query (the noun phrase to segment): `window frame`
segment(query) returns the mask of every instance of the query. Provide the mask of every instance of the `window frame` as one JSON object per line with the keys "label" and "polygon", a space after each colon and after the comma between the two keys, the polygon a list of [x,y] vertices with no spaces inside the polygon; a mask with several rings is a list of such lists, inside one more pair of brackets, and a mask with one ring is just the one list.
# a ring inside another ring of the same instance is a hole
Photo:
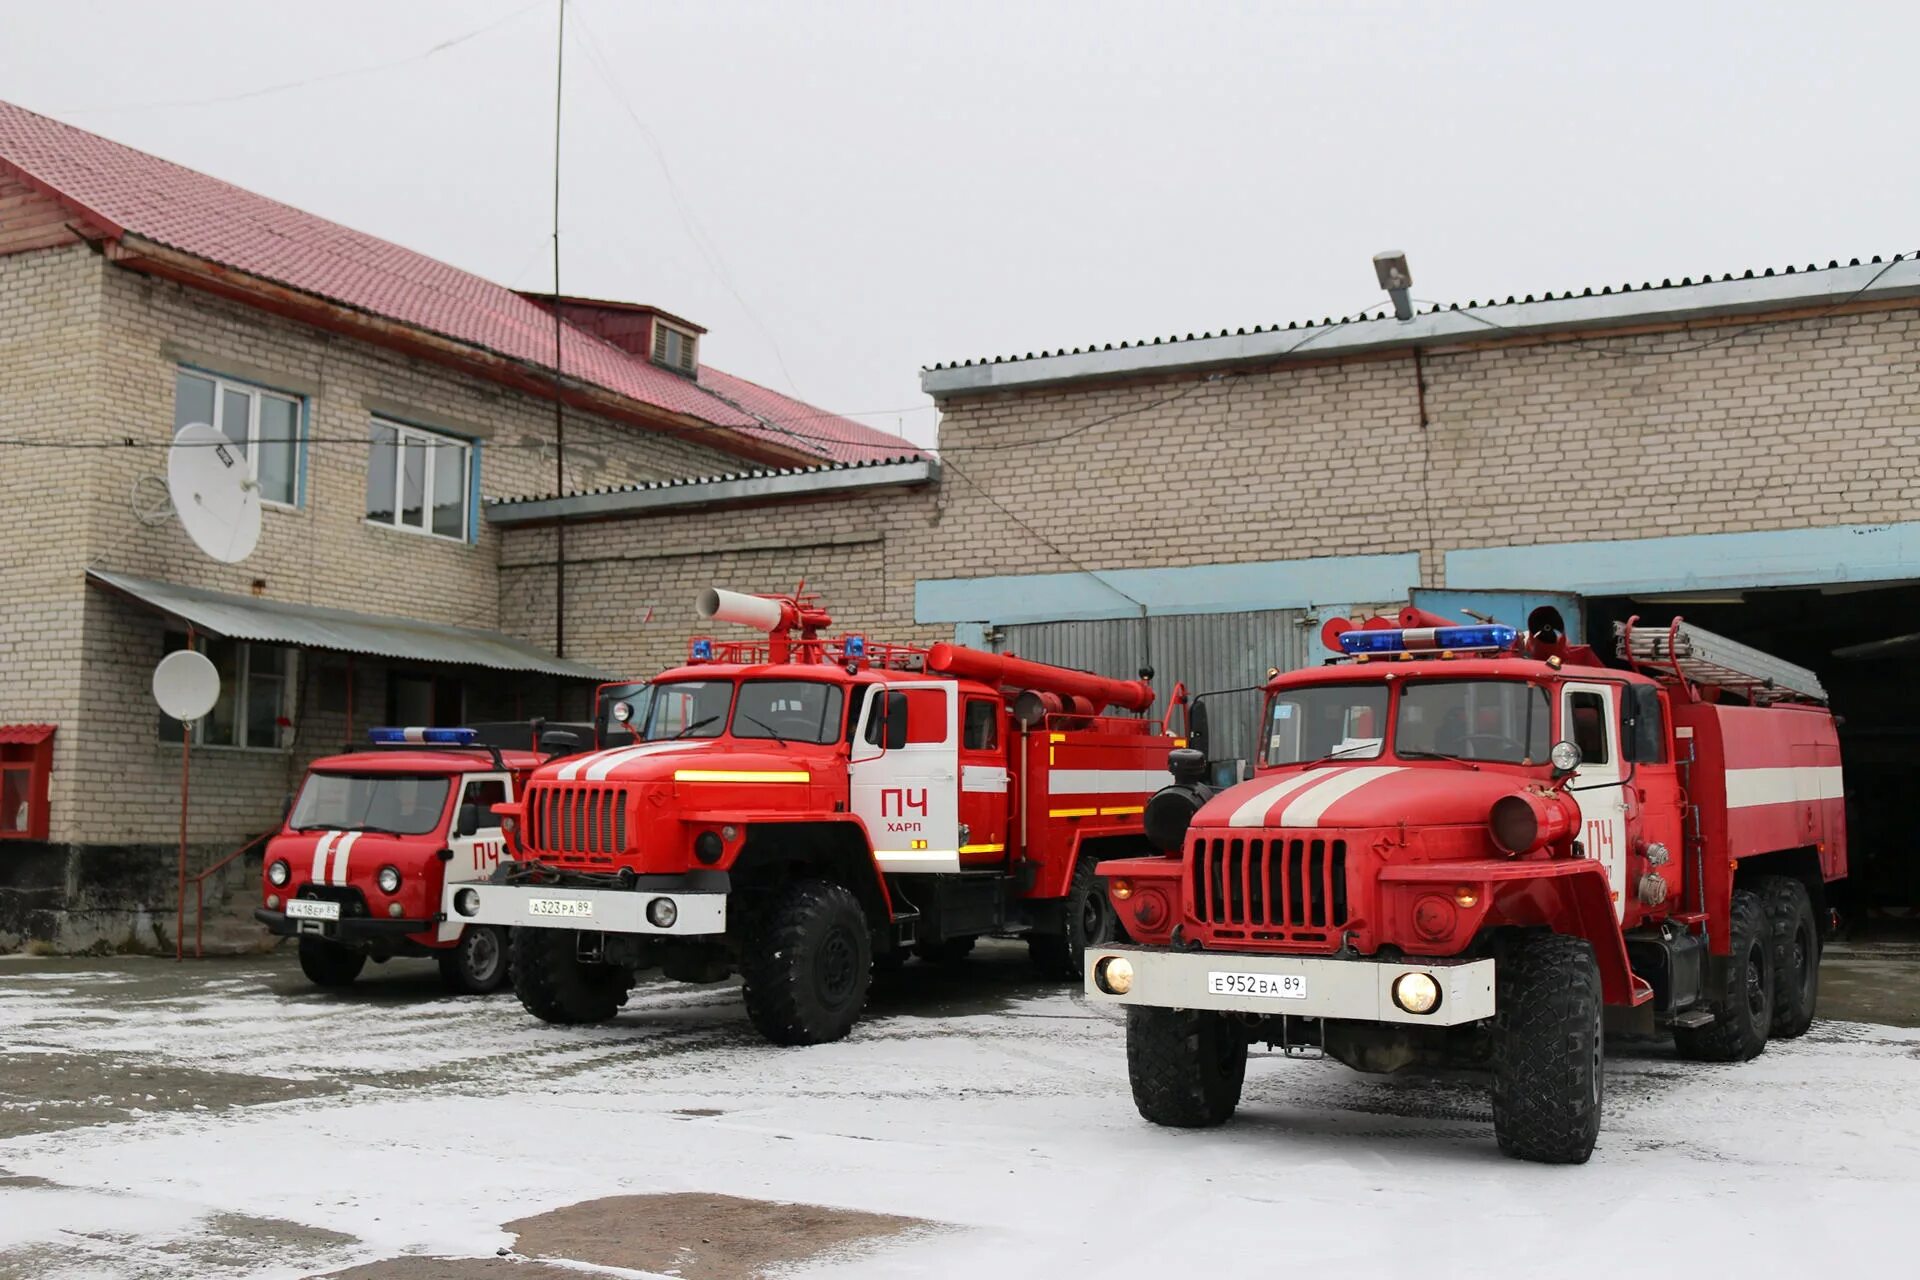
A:
{"label": "window frame", "polygon": [[[292,750],[292,743],[279,740],[285,736],[277,721],[289,717],[298,681],[298,651],[294,647],[234,640],[235,664],[232,680],[234,693],[233,722],[238,742],[207,741],[206,729],[210,716],[201,716],[193,722],[192,748],[217,750],[284,753]],[[274,719],[276,723],[275,742],[266,746],[247,743],[254,654],[256,650],[280,654],[279,703]],[[179,747],[179,734],[159,731],[160,722],[180,723],[162,713],[156,724],[156,737],[163,747]],[[205,654],[208,636],[194,636],[193,648]],[[173,635],[185,639],[186,633],[169,629],[163,635],[163,647]]]}
{"label": "window frame", "polygon": [[[45,729],[44,733],[29,737],[25,735],[0,744],[0,778],[17,774],[26,819],[24,825],[12,826],[13,814],[0,814],[0,840],[46,841],[50,828],[50,777],[52,769],[53,738],[58,726],[18,726],[24,729]],[[4,797],[5,789],[0,787],[0,797]]]}
{"label": "window frame", "polygon": [[[247,396],[249,405],[246,455],[250,478],[256,486],[263,507],[283,511],[302,510],[306,494],[305,458],[308,433],[308,397],[245,380],[234,378],[192,365],[175,363],[175,417],[179,412],[179,379],[185,375],[213,383],[213,416],[209,425],[226,435],[221,420],[224,415],[225,393],[229,391]],[[260,434],[260,405],[263,397],[290,403],[294,409],[293,473],[293,496],[289,503],[270,498],[259,488]]]}
{"label": "window frame", "polygon": [[[650,359],[655,365],[688,377],[696,376],[698,369],[698,336],[684,329],[656,318],[650,348]],[[686,360],[678,362],[665,358],[667,350],[672,344],[668,335],[679,344]]]}
{"label": "window frame", "polygon": [[[379,518],[363,507],[363,522],[372,527],[434,538],[448,543],[473,544],[475,525],[473,509],[477,478],[474,474],[474,461],[477,456],[477,441],[450,432],[415,426],[377,413],[369,418],[368,470],[372,470],[373,431],[383,428],[394,433],[394,466],[391,520]],[[461,532],[457,535],[438,532],[433,526],[435,480],[442,457],[443,443],[458,448],[462,485],[460,503]],[[402,494],[405,481],[404,444],[409,436],[424,441],[426,466],[422,477],[423,499],[423,525],[415,526],[403,522]]]}

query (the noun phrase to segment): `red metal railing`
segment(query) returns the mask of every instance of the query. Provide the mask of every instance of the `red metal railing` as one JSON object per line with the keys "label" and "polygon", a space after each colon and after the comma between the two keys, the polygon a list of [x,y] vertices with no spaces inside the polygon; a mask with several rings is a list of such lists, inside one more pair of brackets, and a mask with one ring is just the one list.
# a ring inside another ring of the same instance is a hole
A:
{"label": "red metal railing", "polygon": [[[207,880],[267,841],[276,832],[277,828],[264,831],[232,853],[222,858],[193,877],[192,882],[196,904],[195,919],[195,948],[196,958],[203,958],[204,886]],[[176,936],[176,960],[182,959],[184,952],[184,936]]]}

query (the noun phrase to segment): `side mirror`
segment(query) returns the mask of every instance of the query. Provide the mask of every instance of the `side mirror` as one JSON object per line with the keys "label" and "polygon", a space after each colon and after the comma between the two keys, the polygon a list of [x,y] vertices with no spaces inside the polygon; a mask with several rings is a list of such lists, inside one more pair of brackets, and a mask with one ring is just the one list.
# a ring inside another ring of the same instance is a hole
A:
{"label": "side mirror", "polygon": [[884,747],[888,750],[900,749],[906,745],[908,733],[908,698],[904,692],[888,691],[886,695],[884,727]]}
{"label": "side mirror", "polygon": [[1583,754],[1579,746],[1573,740],[1562,740],[1551,747],[1549,757],[1556,778],[1566,777],[1578,769],[1583,761]]}
{"label": "side mirror", "polygon": [[1189,706],[1187,712],[1187,735],[1189,749],[1199,752],[1204,758],[1209,750],[1209,742],[1208,714],[1205,700],[1201,698],[1193,701]]}
{"label": "side mirror", "polygon": [[480,829],[481,817],[479,806],[473,803],[465,803],[460,806],[457,814],[455,835],[463,837],[473,835]]}

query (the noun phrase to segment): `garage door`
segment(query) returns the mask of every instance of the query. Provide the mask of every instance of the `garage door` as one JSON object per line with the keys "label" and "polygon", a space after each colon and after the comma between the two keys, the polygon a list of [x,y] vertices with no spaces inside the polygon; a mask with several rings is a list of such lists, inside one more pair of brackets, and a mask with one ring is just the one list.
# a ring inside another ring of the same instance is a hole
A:
{"label": "garage door", "polygon": [[[1194,693],[1261,686],[1270,668],[1295,669],[1313,661],[1308,645],[1318,646],[1317,631],[1302,609],[1253,612],[1156,616],[1149,619],[1123,619],[1020,624],[998,628],[994,649],[1029,659],[1130,679],[1146,664],[1155,668],[1154,686],[1161,694],[1150,714],[1164,715],[1166,698],[1177,681]],[[1253,692],[1208,699],[1212,739],[1208,754],[1215,759],[1251,759],[1260,698]]]}

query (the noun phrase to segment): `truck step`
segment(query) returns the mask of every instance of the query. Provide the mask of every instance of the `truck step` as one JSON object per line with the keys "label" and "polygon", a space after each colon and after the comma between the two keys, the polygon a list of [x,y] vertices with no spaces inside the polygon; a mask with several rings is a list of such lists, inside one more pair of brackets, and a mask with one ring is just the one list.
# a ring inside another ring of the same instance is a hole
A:
{"label": "truck step", "polygon": [[1692,1029],[1710,1025],[1715,1019],[1715,1015],[1709,1010],[1695,1008],[1678,1013],[1668,1020],[1668,1025],[1675,1028]]}

